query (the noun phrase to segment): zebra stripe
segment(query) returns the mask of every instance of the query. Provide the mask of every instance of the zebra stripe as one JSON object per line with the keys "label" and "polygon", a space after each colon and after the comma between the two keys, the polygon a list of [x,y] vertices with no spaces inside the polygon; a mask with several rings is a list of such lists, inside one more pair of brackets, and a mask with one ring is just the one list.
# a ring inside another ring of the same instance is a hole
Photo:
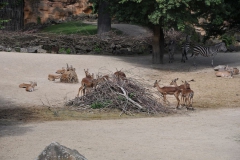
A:
{"label": "zebra stripe", "polygon": [[[227,49],[225,45],[226,44],[222,42],[217,44],[216,44],[212,46],[207,47],[199,45],[195,46],[194,45],[193,51],[191,57],[194,56],[194,61],[195,59],[195,57],[199,55],[199,54],[204,57],[212,57],[212,67],[213,65],[213,61],[215,57],[219,51],[225,51],[223,52],[227,51]],[[194,66],[196,66],[195,60],[194,62]]]}
{"label": "zebra stripe", "polygon": [[188,36],[187,34],[185,43],[183,43],[181,49],[182,47],[182,58],[181,62],[184,62],[185,64],[185,60],[188,60],[187,55],[187,54],[190,49],[191,44],[190,40],[191,36],[189,34]]}

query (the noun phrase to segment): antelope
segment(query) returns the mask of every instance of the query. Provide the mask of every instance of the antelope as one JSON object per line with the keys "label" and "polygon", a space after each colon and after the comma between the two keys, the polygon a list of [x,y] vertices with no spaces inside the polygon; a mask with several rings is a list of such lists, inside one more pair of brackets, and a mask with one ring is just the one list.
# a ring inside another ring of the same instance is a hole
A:
{"label": "antelope", "polygon": [[239,74],[239,69],[238,68],[230,67],[227,66],[225,69],[226,71],[231,72],[232,72],[233,75],[235,75]]}
{"label": "antelope", "polygon": [[[174,86],[179,88],[181,91],[181,100],[183,104],[187,106],[186,104],[188,101],[188,106],[189,106],[191,102],[191,106],[192,105],[194,93],[190,88],[190,85],[187,81],[183,82],[182,80],[183,84],[179,86],[178,87],[177,82],[178,78],[177,78],[173,80],[172,81],[170,84],[170,85],[174,85]],[[189,81],[190,83],[190,81],[194,81],[193,79]]]}
{"label": "antelope", "polygon": [[61,73],[61,75],[57,75],[49,74],[48,76],[48,80],[51,81],[55,81],[55,79],[60,79],[62,75]]}
{"label": "antelope", "polygon": [[62,74],[66,72],[66,70],[63,66],[62,69],[56,71],[55,73],[58,74]]}
{"label": "antelope", "polygon": [[97,83],[97,81],[98,80],[94,79],[94,74],[90,75],[89,71],[84,69],[85,75],[86,77],[83,78],[81,82],[81,88],[80,86],[77,96],[78,98],[79,96],[80,91],[82,91],[83,95],[87,94],[86,93],[86,89],[88,88],[92,88],[96,87]]}
{"label": "antelope", "polygon": [[187,109],[191,109],[188,107],[192,107],[194,92],[194,91],[190,89],[190,84],[185,81],[184,84],[184,89],[182,91],[182,95],[185,99],[185,104]]}
{"label": "antelope", "polygon": [[29,86],[31,86],[31,84],[23,83],[19,85],[19,88],[25,88]]}
{"label": "antelope", "polygon": [[94,78],[94,74],[92,72],[92,76],[89,72],[87,68],[87,70],[84,69],[84,71],[87,79],[88,78]]}
{"label": "antelope", "polygon": [[179,88],[180,87],[165,87],[167,86],[163,87],[160,87],[158,83],[159,82],[160,82],[160,80],[158,81],[156,80],[153,86],[154,87],[156,87],[158,91],[162,94],[164,98],[164,102],[166,103],[166,95],[174,95],[177,100],[177,106],[176,108],[180,107],[179,106],[180,101],[179,98],[178,98],[181,91]]}
{"label": "antelope", "polygon": [[218,77],[231,78],[233,78],[233,72],[231,71],[218,71],[214,74]]}
{"label": "antelope", "polygon": [[114,74],[114,75],[118,80],[123,79],[121,80],[126,80],[126,76],[125,73],[120,70],[119,71],[117,70]]}
{"label": "antelope", "polygon": [[108,76],[107,75],[102,77],[97,77],[97,79],[92,78],[88,78],[86,77],[82,79],[81,83],[81,87],[80,87],[78,92],[77,97],[79,97],[79,94],[81,90],[83,94],[81,95],[85,95],[86,93],[86,89],[89,88],[96,88],[96,87],[99,83],[103,81],[108,80]]}
{"label": "antelope", "polygon": [[31,84],[30,85],[26,87],[26,91],[30,92],[34,91],[34,87],[38,85],[37,84],[36,82],[31,82]]}

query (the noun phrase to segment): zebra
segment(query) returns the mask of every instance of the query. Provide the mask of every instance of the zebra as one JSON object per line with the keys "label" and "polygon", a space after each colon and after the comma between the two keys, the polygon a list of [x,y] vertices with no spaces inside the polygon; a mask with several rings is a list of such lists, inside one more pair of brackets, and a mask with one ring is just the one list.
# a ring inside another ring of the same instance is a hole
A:
{"label": "zebra", "polygon": [[188,50],[189,52],[191,41],[190,43],[191,38],[190,40],[191,36],[192,35],[188,35],[187,34],[185,43],[183,43],[181,49],[182,47],[182,57],[181,62],[184,62],[185,64],[185,60],[188,60],[187,55]]}
{"label": "zebra", "polygon": [[175,40],[170,40],[169,44],[168,45],[169,60],[169,63],[172,63],[174,59],[174,52],[176,47],[176,43]]}
{"label": "zebra", "polygon": [[193,51],[191,57],[195,56],[194,57],[194,66],[196,66],[195,59],[195,57],[199,55],[199,54],[203,56],[204,57],[212,57],[212,61],[211,65],[213,66],[213,61],[215,57],[219,51],[223,51],[226,52],[227,50],[226,46],[224,42],[220,42],[222,43],[218,43],[212,46],[207,47],[199,45],[194,46]]}

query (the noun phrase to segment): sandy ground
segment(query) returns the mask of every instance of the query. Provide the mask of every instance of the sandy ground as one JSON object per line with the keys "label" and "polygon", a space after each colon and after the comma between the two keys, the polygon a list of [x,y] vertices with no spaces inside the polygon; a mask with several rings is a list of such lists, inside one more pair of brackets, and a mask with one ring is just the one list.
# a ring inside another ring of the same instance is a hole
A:
{"label": "sandy ground", "polygon": [[77,150],[90,160],[118,160],[122,159],[141,160],[145,159],[154,160],[166,159],[173,160],[177,160],[181,159],[188,160],[240,160],[240,109],[231,109],[211,110],[171,117],[133,119],[111,120],[75,121],[71,121],[19,124],[8,126],[0,126],[0,160],[32,160],[37,157],[44,148],[52,142],[56,141],[63,145]]}
{"label": "sandy ground", "polygon": [[[180,159],[193,160],[240,160],[240,89],[239,85],[240,83],[239,75],[232,79],[216,78],[212,67],[210,66],[211,60],[206,58],[200,57],[197,58],[198,67],[196,70],[192,65],[192,58],[184,64],[180,63],[180,55],[176,55],[174,64],[151,65],[151,56],[136,56],[128,57],[81,55],[32,54],[26,53],[12,53],[0,52],[0,108],[14,108],[34,106],[39,107],[50,102],[54,106],[59,106],[68,99],[73,99],[76,95],[80,84],[65,84],[57,82],[51,82],[47,80],[48,74],[54,74],[56,70],[66,66],[66,63],[74,66],[80,80],[84,77],[84,69],[88,68],[91,73],[111,73],[116,71],[116,69],[122,69],[126,72],[127,76],[134,77],[139,77],[147,83],[152,85],[156,79],[161,79],[160,86],[169,85],[172,79],[177,78],[181,80],[186,80],[195,79],[196,82],[190,84],[195,93],[194,100],[195,111],[169,117],[113,120],[71,121],[61,121],[37,123],[35,122],[25,124],[19,123],[9,125],[2,123],[0,125],[0,160],[32,160],[49,144],[54,141],[66,146],[77,150],[90,160],[113,160],[126,159],[137,160],[148,159],[152,160],[163,159],[167,159],[176,160]],[[219,53],[215,59],[215,65],[224,64],[240,68],[240,53]],[[38,85],[35,91],[31,93],[27,92],[23,89],[18,88],[19,83],[26,83],[30,81],[37,81]],[[175,107],[176,101],[172,96],[168,96],[171,106]],[[219,109],[204,109],[202,108],[221,108]],[[165,56],[165,62],[167,62],[167,56]]]}

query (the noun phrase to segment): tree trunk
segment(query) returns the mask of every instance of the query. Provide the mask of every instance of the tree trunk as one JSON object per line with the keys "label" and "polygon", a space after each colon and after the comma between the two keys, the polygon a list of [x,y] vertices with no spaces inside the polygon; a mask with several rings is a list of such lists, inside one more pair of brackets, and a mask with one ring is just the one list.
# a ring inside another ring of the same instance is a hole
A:
{"label": "tree trunk", "polygon": [[164,51],[164,34],[163,29],[164,28],[160,27],[160,43],[159,41],[160,48],[160,60],[163,65]]}
{"label": "tree trunk", "polygon": [[154,25],[153,28],[153,55],[152,60],[153,64],[158,64],[163,63],[164,51],[164,38],[163,29],[159,26],[161,25]]}
{"label": "tree trunk", "polygon": [[108,2],[107,2],[104,0],[100,0],[99,4],[98,13],[98,34],[103,34],[101,33],[109,32],[111,29],[111,18],[110,14],[108,10],[109,5]]}

